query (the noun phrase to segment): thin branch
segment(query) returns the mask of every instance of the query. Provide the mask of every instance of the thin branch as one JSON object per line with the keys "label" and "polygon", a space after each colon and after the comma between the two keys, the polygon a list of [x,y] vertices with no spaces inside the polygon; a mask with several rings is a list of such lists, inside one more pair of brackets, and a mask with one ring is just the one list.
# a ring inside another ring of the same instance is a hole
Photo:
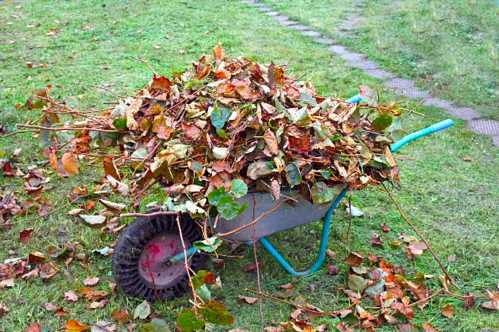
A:
{"label": "thin branch", "polygon": [[[254,260],[256,267],[256,274],[257,278],[256,281],[258,292],[262,293],[261,285],[261,281],[260,268],[257,256],[256,237],[256,235],[254,231],[253,233],[253,240],[252,238],[253,254]],[[264,321],[263,306],[263,302],[260,300],[258,304],[259,306],[259,315],[261,327],[261,331],[263,332],[264,330]],[[252,218],[255,219],[256,207],[256,199],[254,195],[252,195],[253,201]]]}
{"label": "thin branch", "polygon": [[383,187],[394,204],[399,212],[399,213],[402,218],[411,228],[425,244],[428,249],[444,274],[449,281],[452,285],[456,286],[443,264],[432,248],[429,243],[422,234],[409,219],[401,207],[392,194],[386,187],[383,183]]}
{"label": "thin branch", "polygon": [[177,215],[176,221],[180,237],[184,255],[184,264],[185,270],[187,274],[189,282],[189,285],[191,289],[195,307],[195,309],[198,302],[198,297],[195,291],[192,280],[191,276],[190,269],[188,262],[188,258],[187,251],[181,228],[180,221],[180,215]]}
{"label": "thin branch", "polygon": [[48,127],[33,125],[17,124],[16,126],[20,128],[26,128],[42,130],[55,131],[61,131],[82,130],[87,130],[91,131],[108,132],[117,133],[122,132],[121,130],[105,129],[96,128],[84,127],[73,128],[63,127]]}
{"label": "thin branch", "polygon": [[126,213],[120,214],[119,218],[134,217],[151,217],[165,215],[177,215],[180,213],[173,211],[155,211],[157,212],[145,213]]}

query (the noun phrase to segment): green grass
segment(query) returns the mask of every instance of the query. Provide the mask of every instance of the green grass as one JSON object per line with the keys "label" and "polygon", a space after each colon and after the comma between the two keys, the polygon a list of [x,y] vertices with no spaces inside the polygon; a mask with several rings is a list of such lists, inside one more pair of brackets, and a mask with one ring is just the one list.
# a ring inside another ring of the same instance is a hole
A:
{"label": "green grass", "polygon": [[391,71],[402,77],[414,79],[418,85],[427,89],[436,95],[453,101],[458,105],[475,107],[484,117],[499,119],[499,86],[498,82],[499,72],[499,19],[499,6],[488,0],[471,1],[467,0],[445,1],[411,0],[392,1],[388,0],[374,1],[364,1],[364,6],[360,12],[362,20],[357,28],[349,36],[339,33],[336,23],[339,17],[346,18],[351,11],[351,1],[271,0],[263,0],[263,2],[293,18],[315,28],[327,35],[335,37],[338,42],[366,55],[382,67]]}
{"label": "green grass", "polygon": [[[145,59],[158,73],[167,74],[185,67],[200,54],[209,52],[216,42],[221,41],[229,55],[249,55],[263,62],[288,63],[291,75],[315,82],[319,93],[347,97],[355,93],[361,83],[381,89],[379,82],[349,68],[325,49],[297,33],[280,27],[270,18],[240,3],[219,0],[194,2],[136,1],[129,4],[119,1],[94,1],[83,2],[43,1],[0,5],[0,123],[11,130],[16,123],[37,118],[37,112],[15,109],[15,103],[23,103],[33,90],[50,83],[54,86],[54,93],[80,109],[104,107],[116,99],[114,95],[127,95],[148,82],[151,72],[138,58]],[[434,248],[444,260],[449,255],[456,255],[456,262],[446,264],[463,292],[483,293],[484,288],[496,288],[499,245],[497,241],[499,213],[496,206],[499,199],[499,155],[488,139],[468,132],[460,120],[454,128],[406,148],[401,154],[414,158],[400,161],[402,188],[397,194],[399,200],[433,244]],[[72,208],[65,197],[75,185],[83,183],[93,186],[93,181],[101,175],[100,167],[87,165],[79,176],[65,180],[49,173],[52,189],[43,194],[56,209],[44,220],[35,214],[14,218],[12,230],[0,233],[0,261],[12,256],[23,257],[33,250],[44,252],[49,245],[61,245],[67,242],[81,242],[80,252],[87,253],[89,265],[74,263],[68,268],[58,261],[61,272],[48,282],[16,280],[14,289],[0,289],[0,301],[12,310],[0,320],[0,332],[23,331],[30,322],[39,322],[53,332],[63,326],[66,319],[77,319],[86,323],[109,319],[113,309],[127,309],[131,312],[140,301],[126,298],[120,294],[113,295],[105,308],[93,311],[85,308],[84,300],[70,305],[63,301],[64,291],[80,288],[85,277],[97,275],[101,277],[100,289],[108,289],[107,282],[112,280],[110,273],[110,259],[97,256],[90,251],[111,244],[114,238],[89,228],[67,216],[66,212]],[[348,246],[364,254],[372,252],[404,266],[409,274],[415,270],[430,274],[439,274],[438,267],[428,254],[418,258],[414,265],[405,260],[402,250],[372,248],[368,242],[372,232],[379,232],[379,224],[385,222],[393,230],[382,237],[386,242],[397,237],[398,232],[411,233],[383,193],[376,189],[354,193],[354,200],[366,213],[365,217],[354,220]],[[295,294],[326,310],[341,309],[345,299],[337,293],[337,287],[345,284],[346,266],[341,262],[347,253],[345,246],[336,244],[346,241],[347,219],[340,210],[331,241],[331,248],[337,251],[340,273],[333,278],[323,269],[309,278],[293,279],[279,269],[268,255],[261,250],[263,289],[275,293],[279,285],[293,281]],[[442,331],[475,331],[481,328],[499,328],[498,316],[476,308],[466,311],[452,298],[436,298],[413,320],[417,325],[427,320]],[[238,304],[235,298],[247,288],[255,288],[255,275],[242,272],[242,266],[252,261],[251,249],[242,248],[243,259],[227,259],[224,269],[218,272],[224,283],[223,289],[216,291],[216,296],[224,300],[237,318],[236,326],[252,331],[259,331],[258,307]],[[319,239],[320,225],[314,224],[272,236],[271,240],[302,268],[311,260]],[[17,147],[22,147],[21,168],[42,160],[37,140],[27,133],[13,137],[0,138],[0,149],[8,155]],[[438,109],[420,107],[408,102],[408,107],[424,113],[424,118],[408,113],[404,119],[404,127],[408,132],[446,118]],[[266,326],[286,320],[291,310],[290,306],[266,301],[264,309]],[[172,329],[175,315],[182,305],[188,305],[188,297],[154,305],[155,315],[168,320]],[[65,306],[67,315],[59,319],[41,307],[48,301]],[[440,315],[439,306],[450,302],[456,304],[455,316],[448,320]],[[27,227],[34,227],[33,237],[26,246],[18,242],[18,232]],[[20,179],[0,178],[0,186],[22,191]],[[49,64],[47,68],[28,69],[24,64],[28,62]],[[335,320],[323,318],[316,321],[328,324],[333,331]],[[52,28],[61,29],[55,37],[45,35]],[[462,157],[471,157],[471,162],[464,161]],[[386,100],[394,97],[384,92]]]}

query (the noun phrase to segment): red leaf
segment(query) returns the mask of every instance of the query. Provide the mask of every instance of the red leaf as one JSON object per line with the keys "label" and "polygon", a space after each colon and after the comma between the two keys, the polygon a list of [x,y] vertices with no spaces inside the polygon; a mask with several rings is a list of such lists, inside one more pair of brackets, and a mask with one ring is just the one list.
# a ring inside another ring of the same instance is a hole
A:
{"label": "red leaf", "polygon": [[29,240],[32,234],[33,230],[33,228],[27,228],[23,230],[19,233],[19,240],[24,244],[26,244]]}

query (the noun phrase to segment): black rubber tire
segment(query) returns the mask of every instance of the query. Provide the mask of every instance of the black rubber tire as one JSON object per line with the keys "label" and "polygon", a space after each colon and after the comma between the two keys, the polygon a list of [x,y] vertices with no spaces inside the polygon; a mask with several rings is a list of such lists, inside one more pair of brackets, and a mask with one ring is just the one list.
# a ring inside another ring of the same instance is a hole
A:
{"label": "black rubber tire", "polygon": [[[128,296],[132,297],[143,298],[151,302],[159,300],[169,300],[181,296],[189,290],[189,283],[187,273],[184,274],[177,278],[172,286],[164,288],[153,287],[145,280],[140,276],[138,265],[139,259],[148,242],[160,234],[178,234],[178,229],[175,215],[161,215],[152,217],[142,217],[138,218],[124,229],[114,249],[112,260],[112,265],[113,275],[119,289]],[[191,219],[189,215],[181,215],[181,225],[183,237],[191,243],[201,239],[201,233],[198,225]],[[205,268],[207,257],[199,253],[192,256],[190,268],[196,271]]]}

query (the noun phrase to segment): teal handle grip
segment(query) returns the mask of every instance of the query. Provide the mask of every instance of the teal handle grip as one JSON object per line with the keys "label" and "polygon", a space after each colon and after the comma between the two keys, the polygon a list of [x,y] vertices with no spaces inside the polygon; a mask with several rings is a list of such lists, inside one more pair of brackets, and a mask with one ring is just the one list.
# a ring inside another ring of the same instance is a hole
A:
{"label": "teal handle grip", "polygon": [[407,144],[411,142],[439,131],[446,129],[450,127],[454,124],[454,120],[448,119],[443,121],[442,121],[420,130],[405,136],[398,141],[390,145],[391,152],[397,152],[401,148]]}
{"label": "teal handle grip", "polygon": [[356,104],[360,102],[363,98],[359,95],[357,95],[359,94],[355,95],[346,100],[347,103]]}

